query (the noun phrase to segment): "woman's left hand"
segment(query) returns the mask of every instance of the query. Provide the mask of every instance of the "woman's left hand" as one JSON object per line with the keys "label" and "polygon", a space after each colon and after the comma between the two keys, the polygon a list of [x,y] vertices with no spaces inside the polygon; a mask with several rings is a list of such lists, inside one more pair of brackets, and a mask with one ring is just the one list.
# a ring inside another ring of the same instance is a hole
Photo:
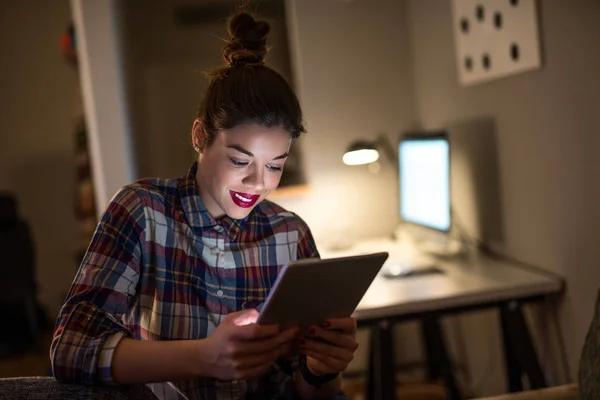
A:
{"label": "woman's left hand", "polygon": [[354,354],[359,345],[356,339],[357,324],[355,318],[342,318],[338,319],[329,319],[319,326],[313,326],[308,328],[307,333],[304,340],[300,342],[299,347],[301,351],[307,358],[307,366],[312,373],[316,375],[322,375],[343,372],[354,358]]}

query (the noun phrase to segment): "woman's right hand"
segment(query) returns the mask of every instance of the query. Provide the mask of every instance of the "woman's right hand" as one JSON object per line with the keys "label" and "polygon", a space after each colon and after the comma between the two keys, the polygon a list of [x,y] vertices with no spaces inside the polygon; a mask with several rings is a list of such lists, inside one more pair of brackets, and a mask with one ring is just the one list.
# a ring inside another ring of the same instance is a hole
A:
{"label": "woman's right hand", "polygon": [[287,353],[293,340],[297,337],[299,330],[292,328],[280,332],[279,325],[261,325],[255,324],[259,313],[255,310],[246,310],[229,314],[221,323],[212,335],[206,339],[211,367],[212,377],[222,380],[231,380],[254,379],[263,376],[268,369],[278,358]]}

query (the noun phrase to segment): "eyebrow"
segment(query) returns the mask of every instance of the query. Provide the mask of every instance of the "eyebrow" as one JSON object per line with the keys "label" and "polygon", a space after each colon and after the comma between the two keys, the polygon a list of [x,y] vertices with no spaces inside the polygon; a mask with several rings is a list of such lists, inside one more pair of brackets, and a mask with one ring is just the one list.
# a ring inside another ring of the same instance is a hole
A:
{"label": "eyebrow", "polygon": [[[243,148],[242,146],[233,144],[235,145],[230,145],[226,148],[230,148],[242,153],[250,157],[254,157],[253,153]],[[280,155],[272,159],[274,160],[278,160],[287,158],[289,155],[288,151],[285,153]]]}

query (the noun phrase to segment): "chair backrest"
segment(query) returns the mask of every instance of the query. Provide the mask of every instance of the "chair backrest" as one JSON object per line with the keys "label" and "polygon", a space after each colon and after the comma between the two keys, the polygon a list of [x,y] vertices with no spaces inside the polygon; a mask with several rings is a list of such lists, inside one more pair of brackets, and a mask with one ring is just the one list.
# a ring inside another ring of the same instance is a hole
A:
{"label": "chair backrest", "polygon": [[3,191],[0,195],[0,302],[4,299],[12,299],[21,293],[35,291],[35,255],[33,240],[27,223],[19,217],[17,203],[14,196]]}

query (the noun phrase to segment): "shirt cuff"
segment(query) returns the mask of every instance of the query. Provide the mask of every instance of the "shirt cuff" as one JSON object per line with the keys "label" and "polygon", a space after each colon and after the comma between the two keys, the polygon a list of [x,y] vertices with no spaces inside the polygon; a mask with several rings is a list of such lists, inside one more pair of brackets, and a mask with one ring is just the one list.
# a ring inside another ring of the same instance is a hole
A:
{"label": "shirt cuff", "polygon": [[100,353],[97,366],[97,375],[100,383],[108,385],[115,385],[116,383],[113,378],[112,373],[112,362],[115,350],[118,344],[126,334],[123,332],[119,332],[107,337],[105,340]]}

